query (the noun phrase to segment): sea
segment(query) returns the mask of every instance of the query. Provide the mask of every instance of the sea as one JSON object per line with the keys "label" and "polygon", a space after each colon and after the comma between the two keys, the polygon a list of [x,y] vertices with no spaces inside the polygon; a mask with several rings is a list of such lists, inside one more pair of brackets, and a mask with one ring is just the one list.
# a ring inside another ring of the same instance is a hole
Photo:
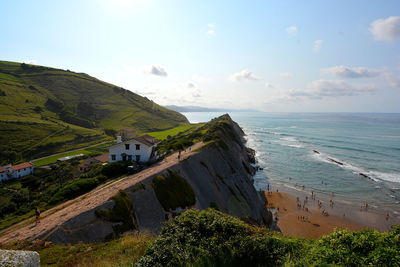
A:
{"label": "sea", "polygon": [[[381,214],[390,213],[391,217],[400,219],[400,114],[366,113],[274,113],[252,112],[228,112],[232,119],[240,125],[246,134],[247,146],[255,150],[258,164],[262,169],[257,172],[254,178],[256,188],[260,190],[275,189],[292,192],[301,191],[313,192],[326,200],[334,196],[336,202],[353,206],[360,207],[368,203],[369,209]],[[193,123],[205,122],[227,112],[191,112],[183,114]]]}

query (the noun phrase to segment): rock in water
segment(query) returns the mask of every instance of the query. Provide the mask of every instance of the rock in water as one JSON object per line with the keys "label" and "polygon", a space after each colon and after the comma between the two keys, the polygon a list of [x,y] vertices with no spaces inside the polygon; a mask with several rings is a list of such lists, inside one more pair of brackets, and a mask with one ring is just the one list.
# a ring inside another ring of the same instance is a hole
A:
{"label": "rock in water", "polygon": [[8,267],[12,267],[16,266],[21,267],[39,267],[40,265],[40,260],[39,255],[37,252],[33,251],[28,251],[6,250],[0,250],[0,266]]}

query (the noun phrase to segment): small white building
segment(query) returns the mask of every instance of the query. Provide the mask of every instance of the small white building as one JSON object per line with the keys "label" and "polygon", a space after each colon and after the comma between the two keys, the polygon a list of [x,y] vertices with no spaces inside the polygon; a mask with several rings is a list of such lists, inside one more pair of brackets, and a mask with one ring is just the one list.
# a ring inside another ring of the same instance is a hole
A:
{"label": "small white building", "polygon": [[10,165],[4,166],[3,168],[7,169],[7,174],[8,178],[20,178],[34,173],[34,165],[29,162],[25,162],[17,165],[12,166]]}
{"label": "small white building", "polygon": [[155,148],[160,141],[157,139],[148,135],[144,135],[142,136],[136,137],[123,141],[119,135],[117,138],[117,144],[113,145],[114,146],[109,147],[109,162],[123,161],[127,161],[127,160],[131,161],[142,162],[142,163],[150,161],[156,154]]}
{"label": "small white building", "polygon": [[0,181],[7,180],[8,178],[8,172],[6,168],[0,166]]}

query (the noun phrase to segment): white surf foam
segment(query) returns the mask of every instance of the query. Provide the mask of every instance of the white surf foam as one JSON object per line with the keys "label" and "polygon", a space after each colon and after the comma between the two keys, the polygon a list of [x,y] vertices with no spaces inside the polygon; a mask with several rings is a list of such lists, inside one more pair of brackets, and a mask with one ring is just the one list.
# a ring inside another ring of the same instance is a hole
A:
{"label": "white surf foam", "polygon": [[283,146],[291,147],[296,148],[304,148],[304,147],[298,139],[294,137],[288,136],[290,137],[283,137],[279,139],[282,141],[278,142],[280,141],[276,142]]}
{"label": "white surf foam", "polygon": [[[353,172],[354,174],[359,175],[361,173],[367,176],[376,182],[386,181],[391,182],[400,183],[400,173],[389,173],[374,171],[370,171],[363,168],[352,163],[346,162],[323,153],[319,152],[321,154],[314,153],[313,151],[313,157],[318,160],[321,161],[336,165],[337,166],[347,169]],[[342,165],[335,162],[333,161],[336,161],[342,163]]]}
{"label": "white surf foam", "polygon": [[290,142],[299,142],[297,141],[299,140],[294,137],[283,137],[279,139]]}
{"label": "white surf foam", "polygon": [[400,174],[398,173],[387,173],[375,171],[370,171],[369,173],[373,176],[377,177],[378,179],[391,182],[400,183]]}

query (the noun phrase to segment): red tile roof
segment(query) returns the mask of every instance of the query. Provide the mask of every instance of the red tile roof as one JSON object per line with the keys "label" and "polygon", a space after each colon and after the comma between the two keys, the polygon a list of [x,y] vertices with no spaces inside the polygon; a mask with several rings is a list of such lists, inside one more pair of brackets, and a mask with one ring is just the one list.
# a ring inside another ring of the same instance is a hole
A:
{"label": "red tile roof", "polygon": [[109,161],[109,153],[105,153],[107,154],[100,155],[94,158],[96,160],[100,162],[104,163]]}
{"label": "red tile roof", "polygon": [[8,172],[6,171],[8,170],[0,166],[0,173],[4,172]]}
{"label": "red tile roof", "polygon": [[34,167],[34,165],[28,162],[24,162],[26,163],[22,163],[14,166],[11,166],[11,169],[15,170],[19,170],[25,168]]}

